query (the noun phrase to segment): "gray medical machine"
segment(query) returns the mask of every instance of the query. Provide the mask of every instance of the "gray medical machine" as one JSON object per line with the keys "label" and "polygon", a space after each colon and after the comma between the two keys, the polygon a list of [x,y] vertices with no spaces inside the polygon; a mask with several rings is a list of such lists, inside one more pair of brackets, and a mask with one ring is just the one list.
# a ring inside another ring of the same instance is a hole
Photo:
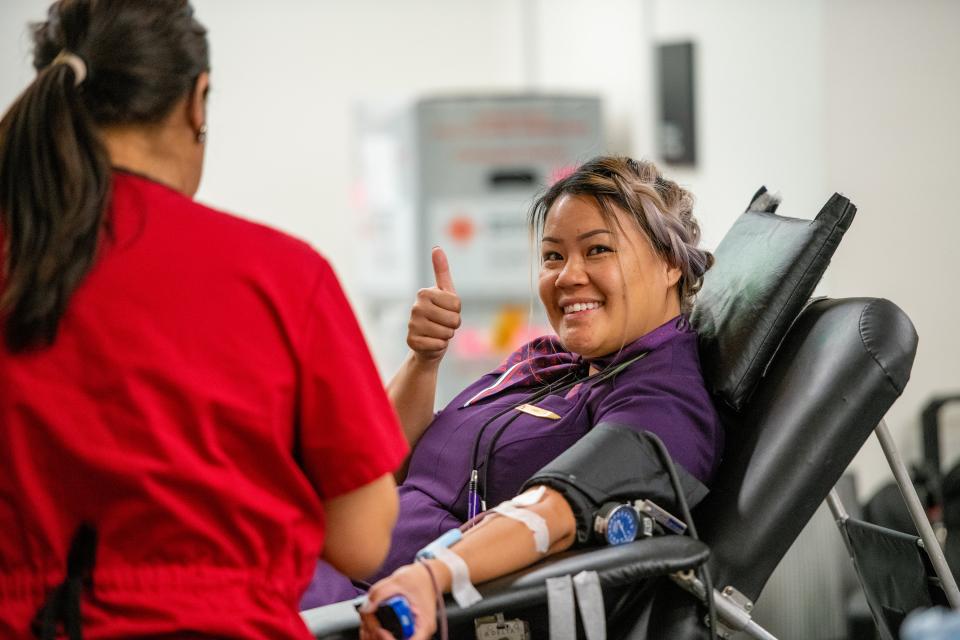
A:
{"label": "gray medical machine", "polygon": [[526,224],[526,214],[537,192],[603,149],[600,101],[597,97],[523,94],[434,97],[411,101],[367,103],[360,106],[358,116],[360,182],[354,195],[361,213],[362,233],[360,287],[367,305],[361,310],[383,375],[391,376],[407,353],[405,338],[410,307],[418,289],[434,285],[430,248],[439,244],[448,254],[452,278],[463,305],[462,324],[442,364],[437,401],[441,405],[482,374],[496,367],[510,351],[532,337],[551,331],[539,307],[536,291],[537,259]]}

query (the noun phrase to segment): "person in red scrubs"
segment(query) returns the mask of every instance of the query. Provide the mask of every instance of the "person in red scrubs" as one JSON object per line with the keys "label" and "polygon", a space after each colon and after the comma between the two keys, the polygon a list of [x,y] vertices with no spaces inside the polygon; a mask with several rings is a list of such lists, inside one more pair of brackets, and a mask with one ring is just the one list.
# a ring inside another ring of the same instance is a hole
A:
{"label": "person in red scrubs", "polygon": [[206,34],[186,0],[60,0],[33,29],[36,78],[0,120],[0,237],[3,260],[0,301],[0,637],[139,638],[309,638],[296,606],[319,556],[356,579],[372,573],[386,553],[398,503],[392,476],[408,449],[351,309],[328,262],[302,241],[193,202],[199,182],[207,132],[208,48]]}

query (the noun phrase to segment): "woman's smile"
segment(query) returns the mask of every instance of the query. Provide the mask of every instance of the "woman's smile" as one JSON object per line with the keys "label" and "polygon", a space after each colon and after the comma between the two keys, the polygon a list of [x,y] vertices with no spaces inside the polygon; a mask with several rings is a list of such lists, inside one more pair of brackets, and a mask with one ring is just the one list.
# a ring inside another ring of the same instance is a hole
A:
{"label": "woman's smile", "polygon": [[563,312],[566,317],[586,314],[587,312],[597,310],[603,306],[602,302],[592,301],[594,302],[581,302],[569,303],[562,305]]}

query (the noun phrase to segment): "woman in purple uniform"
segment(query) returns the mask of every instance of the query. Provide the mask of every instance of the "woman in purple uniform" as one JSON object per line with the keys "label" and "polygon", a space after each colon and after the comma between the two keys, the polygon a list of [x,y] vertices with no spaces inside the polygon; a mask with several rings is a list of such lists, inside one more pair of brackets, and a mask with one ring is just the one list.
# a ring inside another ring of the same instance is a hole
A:
{"label": "woman in purple uniform", "polygon": [[[412,561],[417,551],[446,531],[459,526],[479,511],[515,496],[526,480],[603,421],[654,433],[661,438],[675,462],[702,483],[709,484],[718,465],[724,441],[721,425],[704,384],[697,349],[697,336],[685,317],[713,257],[698,247],[699,227],[692,214],[692,195],[672,181],[663,178],[654,164],[620,157],[598,157],[556,183],[533,205],[531,220],[540,250],[539,295],[556,335],[541,337],[517,350],[501,367],[474,382],[435,416],[433,409],[439,364],[460,322],[460,301],[443,251],[434,248],[435,287],[421,290],[412,311],[407,341],[412,351],[388,388],[413,451],[399,478],[400,514],[388,558],[375,580]],[[302,605],[314,606],[353,597],[361,591],[326,565],[321,565]],[[469,568],[475,583],[513,566],[480,563]]]}

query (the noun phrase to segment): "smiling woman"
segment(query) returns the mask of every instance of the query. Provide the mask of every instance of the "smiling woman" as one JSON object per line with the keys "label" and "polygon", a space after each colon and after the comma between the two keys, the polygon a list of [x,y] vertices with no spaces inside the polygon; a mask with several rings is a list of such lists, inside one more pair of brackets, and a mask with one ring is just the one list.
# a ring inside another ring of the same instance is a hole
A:
{"label": "smiling woman", "polygon": [[654,164],[620,157],[601,157],[581,167],[576,173],[556,183],[534,204],[530,223],[540,237],[541,251],[540,296],[551,323],[565,348],[588,358],[606,355],[633,341],[689,308],[706,270],[714,263],[712,255],[696,246],[699,241],[699,226],[692,214],[693,196],[674,182],[663,178]]}
{"label": "smiling woman", "polygon": [[[412,311],[407,342],[412,352],[387,389],[413,450],[400,481],[400,513],[387,560],[375,577],[382,578],[413,560],[419,550],[443,533],[462,526],[478,513],[516,495],[524,483],[602,423],[658,434],[679,466],[702,484],[712,481],[723,445],[722,429],[703,382],[695,335],[684,314],[713,257],[696,246],[700,232],[692,214],[692,197],[673,182],[663,179],[654,165],[617,157],[599,157],[550,187],[533,205],[531,220],[541,258],[539,293],[556,335],[543,336],[518,349],[498,368],[473,383],[436,415],[433,411],[438,366],[460,322],[460,306],[449,264],[439,247],[433,251],[436,286],[420,290]],[[464,553],[471,577],[478,582],[537,558],[528,530],[520,526],[520,534],[477,547],[473,530],[454,549]],[[536,506],[550,522],[550,551],[590,541],[581,530],[574,533],[570,509],[549,489]],[[322,564],[303,605],[311,606],[354,596],[363,585],[352,584]],[[476,530],[478,536],[509,529],[509,523],[492,523]],[[426,580],[424,571],[399,569],[402,576]],[[384,583],[405,594],[404,584]],[[450,576],[436,567],[441,584]],[[377,589],[373,595],[390,595],[390,590]]]}
{"label": "smiling woman", "polygon": [[[421,291],[412,315],[408,343],[414,351],[389,388],[413,450],[400,492],[401,511],[388,559],[369,595],[373,603],[398,593],[411,599],[424,639],[434,630],[431,573],[440,589],[453,589],[458,602],[468,593],[463,580],[482,582],[574,545],[615,543],[602,534],[593,517],[545,478],[543,469],[575,456],[588,464],[571,477],[585,477],[591,469],[604,468],[622,488],[648,463],[630,453],[622,478],[607,454],[590,456],[595,438],[618,432],[627,442],[646,431],[660,437],[679,470],[702,490],[714,477],[723,443],[723,430],[702,378],[695,334],[685,315],[714,257],[698,247],[699,227],[692,214],[692,195],[662,175],[653,164],[620,157],[598,157],[551,186],[533,205],[530,220],[541,258],[539,294],[556,335],[544,336],[520,348],[501,366],[466,389],[435,417],[431,412],[437,363],[459,323],[459,301],[442,251],[434,249],[438,287]],[[419,549],[444,532],[459,527],[465,532],[447,556],[404,567]],[[530,492],[497,508],[497,513],[529,512],[519,521],[509,516],[472,528],[475,514],[541,482],[553,488],[533,486]],[[382,637],[373,616],[365,614],[363,638]],[[654,486],[642,485],[635,498],[656,496]]]}
{"label": "smiling woman", "polygon": [[611,230],[596,201],[585,196],[563,194],[555,203],[543,230],[539,293],[552,326],[566,349],[588,358],[607,355],[642,336],[680,313],[677,285],[681,271],[659,257],[638,227],[621,210],[614,213],[617,225]]}

